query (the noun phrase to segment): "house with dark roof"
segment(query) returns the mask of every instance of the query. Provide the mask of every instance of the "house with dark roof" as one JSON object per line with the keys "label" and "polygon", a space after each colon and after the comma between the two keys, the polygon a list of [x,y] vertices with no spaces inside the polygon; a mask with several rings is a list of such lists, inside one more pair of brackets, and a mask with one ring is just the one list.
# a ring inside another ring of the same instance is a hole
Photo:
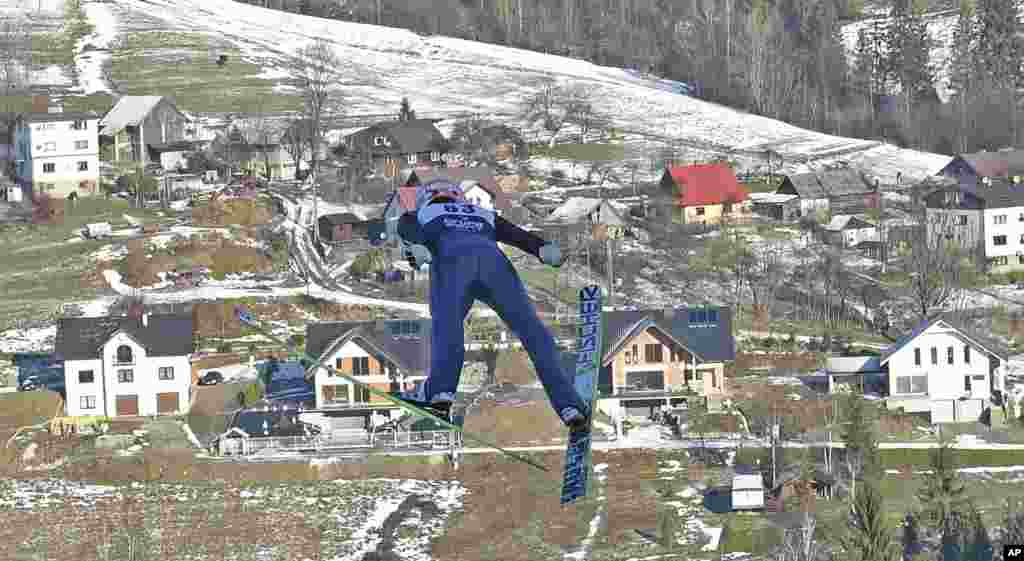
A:
{"label": "house with dark roof", "polygon": [[[371,387],[384,391],[400,391],[411,390],[415,384],[426,378],[430,359],[430,321],[419,319],[343,322],[321,322],[309,324],[306,331],[305,349],[307,354],[335,367],[339,371],[359,378]],[[314,387],[317,410],[368,410],[372,409],[389,410],[395,407],[391,402],[379,398],[322,368],[308,370],[306,378]]]}
{"label": "house with dark roof", "polygon": [[336,154],[344,153],[354,167],[367,171],[376,176],[396,176],[399,168],[416,165],[422,163],[436,165],[442,164],[448,156],[450,144],[435,126],[436,119],[411,119],[398,121],[381,122],[346,136],[343,140],[343,144],[335,150]]}
{"label": "house with dark roof", "polygon": [[787,176],[776,190],[775,194],[797,195],[800,201],[800,216],[813,216],[820,210],[829,211],[835,214],[859,214],[870,208],[878,208],[880,195],[876,186],[872,185],[856,170],[842,168]]}
{"label": "house with dark roof", "polygon": [[1016,177],[1018,182],[1024,181],[1024,149],[1005,148],[994,152],[983,151],[967,154],[959,154],[953,157],[936,175],[954,178],[962,185],[966,187],[976,187],[983,178],[1012,180]]}
{"label": "house with dark roof", "polygon": [[466,199],[471,201],[480,206],[494,210],[499,213],[509,207],[509,201],[498,185],[493,169],[488,166],[476,166],[472,167],[438,167],[412,170],[403,185],[407,187],[414,187],[428,182],[434,179],[446,179],[462,187]]}
{"label": "house with dark roof", "polygon": [[927,236],[929,240],[947,239],[972,252],[980,264],[986,267],[990,272],[1001,273],[1024,269],[1024,181],[983,178],[977,185],[951,184],[935,188],[923,195],[926,217]]}
{"label": "house with dark roof", "polygon": [[[598,384],[600,409],[610,415],[625,410],[626,414],[645,417],[664,405],[672,406],[697,398],[715,408],[728,393],[724,372],[725,363],[735,359],[735,342],[732,332],[732,311],[724,307],[708,307],[659,310],[618,310],[604,312],[604,348]],[[566,368],[572,368],[573,353],[566,353]]]}
{"label": "house with dark roof", "polygon": [[55,344],[55,356],[64,365],[66,396],[65,403],[66,415],[141,416],[185,413],[189,408],[193,381],[190,360],[193,349],[194,322],[191,314],[158,314],[144,313],[139,317],[80,317],[59,319]]}
{"label": "house with dark roof", "polygon": [[672,166],[665,169],[659,184],[660,198],[669,198],[672,219],[675,223],[708,225],[717,224],[724,220],[739,221],[749,220],[751,213],[751,204],[748,191],[738,182],[734,173],[728,165],[720,163],[682,166]]}
{"label": "house with dark roof", "polygon": [[841,365],[830,363],[830,387],[835,388],[833,378],[845,377],[848,381],[860,377],[865,380],[882,379],[881,390],[887,409],[927,415],[932,423],[947,422],[973,422],[1005,393],[1005,377],[1008,351],[1004,345],[970,328],[949,314],[939,314],[922,322],[875,357],[846,357]]}

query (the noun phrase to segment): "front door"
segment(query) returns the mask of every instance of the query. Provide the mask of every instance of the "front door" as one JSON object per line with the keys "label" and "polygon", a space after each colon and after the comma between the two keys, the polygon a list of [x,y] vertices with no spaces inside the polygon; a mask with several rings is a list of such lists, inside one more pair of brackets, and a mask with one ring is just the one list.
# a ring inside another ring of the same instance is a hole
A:
{"label": "front door", "polygon": [[157,393],[157,414],[172,414],[178,412],[179,400],[179,394],[176,392]]}
{"label": "front door", "polygon": [[136,416],[139,414],[138,403],[138,395],[117,395],[115,401],[115,405],[116,415],[121,416]]}

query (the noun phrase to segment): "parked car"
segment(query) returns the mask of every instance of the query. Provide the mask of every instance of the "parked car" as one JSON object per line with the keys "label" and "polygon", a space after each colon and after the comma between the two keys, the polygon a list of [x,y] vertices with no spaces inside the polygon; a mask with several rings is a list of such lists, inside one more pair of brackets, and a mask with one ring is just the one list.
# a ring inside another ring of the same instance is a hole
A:
{"label": "parked car", "polygon": [[33,377],[29,377],[23,381],[19,388],[19,391],[35,391],[41,389],[43,386],[37,378]]}
{"label": "parked car", "polygon": [[221,383],[223,383],[224,379],[223,375],[218,371],[209,371],[201,376],[199,380],[199,385],[215,385]]}

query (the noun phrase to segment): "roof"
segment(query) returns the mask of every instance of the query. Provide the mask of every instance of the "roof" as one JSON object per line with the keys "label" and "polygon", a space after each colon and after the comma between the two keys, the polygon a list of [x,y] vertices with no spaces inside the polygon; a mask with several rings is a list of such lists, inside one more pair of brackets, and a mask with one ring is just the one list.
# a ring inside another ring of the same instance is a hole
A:
{"label": "roof", "polygon": [[375,136],[382,133],[390,137],[398,145],[390,147],[372,147],[373,151],[404,154],[437,151],[446,151],[448,147],[448,142],[436,127],[434,119],[411,119],[413,120],[381,122],[357,132],[352,135],[371,135]]}
{"label": "roof", "polygon": [[978,346],[1005,362],[1009,354],[1009,350],[999,342],[968,328],[959,321],[955,319],[948,313],[936,314],[931,318],[921,322],[915,329],[901,337],[881,353],[879,357],[880,366],[886,364],[891,357],[909,344],[926,330],[934,325],[944,324],[958,331]]}
{"label": "roof", "polygon": [[111,110],[101,119],[100,123],[104,136],[111,136],[128,126],[136,126],[166,97],[162,96],[122,96]]}
{"label": "roof", "polygon": [[824,226],[824,230],[833,231],[849,230],[858,229],[875,228],[876,226],[863,220],[851,215],[834,215],[832,219],[828,224]]}
{"label": "roof", "polygon": [[492,168],[488,166],[477,166],[473,167],[450,167],[432,168],[428,170],[413,170],[403,183],[407,186],[422,184],[438,178],[446,178],[455,183],[459,183],[468,191],[468,186],[464,182],[476,182],[494,198],[496,208],[505,209],[508,205],[508,201],[498,184]]}
{"label": "roof", "polygon": [[571,197],[549,214],[548,219],[569,222],[577,222],[583,220],[596,211],[599,213],[594,223],[623,226],[625,223],[619,213],[607,200],[579,197]]}
{"label": "roof", "polygon": [[749,192],[739,184],[731,168],[724,164],[697,164],[688,166],[672,166],[665,171],[671,178],[677,189],[680,205],[685,207],[718,204],[730,202],[740,202],[749,198]]}
{"label": "roof", "polygon": [[390,208],[397,195],[400,208],[404,211],[411,211],[416,209],[416,187],[401,187],[396,190],[398,191],[393,192],[387,203],[386,207]]}
{"label": "roof", "polygon": [[[652,326],[660,329],[686,348],[694,353],[701,362],[731,361],[735,359],[735,342],[732,332],[732,310],[725,307],[709,307],[707,308],[681,308],[666,310],[622,310],[608,311],[604,313],[604,361],[608,362],[617,351],[639,333]],[[707,311],[713,311],[717,317],[717,322],[710,323]],[[704,322],[700,316],[701,312],[705,312]]]}
{"label": "roof", "polygon": [[733,477],[732,486],[732,490],[764,490],[763,477],[759,474],[738,474]]}
{"label": "roof", "polygon": [[99,114],[94,112],[60,112],[56,113],[25,113],[20,116],[25,122],[34,122],[38,123],[45,122],[58,122],[67,121],[90,120],[95,120],[100,118]]}
{"label": "roof", "polygon": [[[319,358],[334,345],[339,342],[359,338],[367,342],[377,350],[383,353],[401,369],[407,373],[424,373],[428,370],[430,355],[430,331],[431,319],[412,319],[410,320],[393,320],[338,322],[320,322],[307,325],[305,346],[307,354]],[[394,330],[411,325],[418,325],[419,336],[396,336],[392,334]]]}
{"label": "roof", "polygon": [[992,179],[988,185],[982,184],[973,188],[964,186],[963,190],[968,191],[983,201],[984,208],[1008,208],[1024,206],[1024,183],[1015,183],[999,179]]}
{"label": "roof", "polygon": [[879,357],[875,356],[853,356],[851,357],[829,357],[827,363],[826,369],[829,374],[848,374],[873,373],[881,371],[881,367]]}
{"label": "roof", "polygon": [[798,195],[788,194],[766,193],[750,193],[749,197],[754,203],[769,204],[783,204],[797,199]]}
{"label": "roof", "polygon": [[100,358],[100,349],[115,332],[122,331],[130,336],[146,349],[147,354],[151,356],[187,356],[193,352],[193,319],[191,314],[149,314],[148,327],[143,327],[140,319],[120,316],[64,318],[58,319],[55,353],[63,360],[80,360]]}
{"label": "roof", "polygon": [[333,225],[351,224],[356,223],[363,222],[363,219],[350,212],[342,212],[344,213],[339,213],[323,215],[319,216],[319,220]]}
{"label": "roof", "polygon": [[994,152],[984,151],[968,154],[962,154],[958,156],[970,165],[973,170],[981,177],[1003,177],[1015,175],[1024,175],[1024,149],[1005,149]]}
{"label": "roof", "polygon": [[788,189],[788,182],[801,198],[810,199],[826,198],[847,195],[868,193],[874,190],[856,170],[848,169],[836,169],[817,172],[812,172],[787,176],[777,193],[784,194]]}
{"label": "roof", "polygon": [[182,140],[180,141],[165,143],[157,143],[155,144],[147,143],[149,149],[159,152],[190,151],[199,149],[198,147],[209,142],[210,141],[198,141]]}

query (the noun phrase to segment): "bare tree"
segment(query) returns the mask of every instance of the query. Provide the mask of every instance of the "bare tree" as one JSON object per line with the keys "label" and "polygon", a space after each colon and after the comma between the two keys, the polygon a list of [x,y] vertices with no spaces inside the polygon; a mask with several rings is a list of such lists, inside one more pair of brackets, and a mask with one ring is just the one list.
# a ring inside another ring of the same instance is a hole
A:
{"label": "bare tree", "polygon": [[309,139],[312,135],[312,123],[309,119],[301,118],[296,118],[287,123],[281,135],[281,142],[283,148],[295,165],[295,173],[294,178],[298,179],[300,175],[301,162],[306,161],[306,156],[308,153]]}
{"label": "bare tree", "polygon": [[[270,179],[272,175],[271,155],[281,143],[281,130],[282,126],[279,120],[273,119],[266,110],[265,102],[260,101],[251,116],[243,120],[239,128],[249,147],[250,164],[254,164],[252,156],[256,155],[262,160],[263,174],[265,178]],[[251,171],[256,172],[256,168]]]}
{"label": "bare tree", "polygon": [[575,124],[581,127],[597,127],[602,118],[593,110],[590,94],[581,88],[560,86],[554,78],[545,78],[540,81],[537,91],[526,99],[521,109],[521,118],[530,125],[539,125],[550,135],[549,146],[554,146],[558,135],[566,125]]}
{"label": "bare tree", "polygon": [[751,296],[755,315],[761,315],[766,321],[770,331],[771,320],[773,309],[777,301],[777,296],[787,272],[780,258],[786,249],[780,241],[770,241],[750,249],[746,256],[748,262],[746,280]]}
{"label": "bare tree", "polygon": [[[21,109],[20,105],[24,102],[22,96],[28,92],[29,87],[31,60],[31,33],[26,19],[21,16],[0,21],[0,128],[8,131],[13,130],[15,112]],[[13,176],[13,139],[0,137],[0,161],[8,160],[0,166],[0,172],[6,171]]]}
{"label": "bare tree", "polygon": [[587,135],[594,133],[605,133],[611,125],[611,119],[594,107],[595,94],[593,89],[580,86],[574,86],[567,89],[565,98],[566,122],[576,126],[579,130],[579,144],[585,143]]}
{"label": "bare tree", "polygon": [[816,520],[813,514],[805,511],[800,526],[785,530],[783,542],[774,556],[773,561],[819,561],[825,552],[821,543],[814,539],[814,535],[816,527]]}
{"label": "bare tree", "polygon": [[312,176],[313,180],[314,215],[316,217],[318,164],[325,131],[324,123],[325,118],[341,113],[342,92],[337,88],[340,76],[338,70],[342,64],[330,43],[323,39],[316,39],[314,42],[299,50],[297,59],[291,73],[292,84],[300,91],[304,104],[303,116],[309,120],[310,133],[307,139],[310,151]]}
{"label": "bare tree", "polygon": [[913,301],[915,314],[919,322],[927,319],[931,313],[946,306],[964,288],[972,285],[977,275],[976,269],[971,263],[971,251],[952,239],[944,228],[932,228],[930,232],[926,224],[922,224],[915,229],[911,240],[909,253],[905,261],[906,284]]}

